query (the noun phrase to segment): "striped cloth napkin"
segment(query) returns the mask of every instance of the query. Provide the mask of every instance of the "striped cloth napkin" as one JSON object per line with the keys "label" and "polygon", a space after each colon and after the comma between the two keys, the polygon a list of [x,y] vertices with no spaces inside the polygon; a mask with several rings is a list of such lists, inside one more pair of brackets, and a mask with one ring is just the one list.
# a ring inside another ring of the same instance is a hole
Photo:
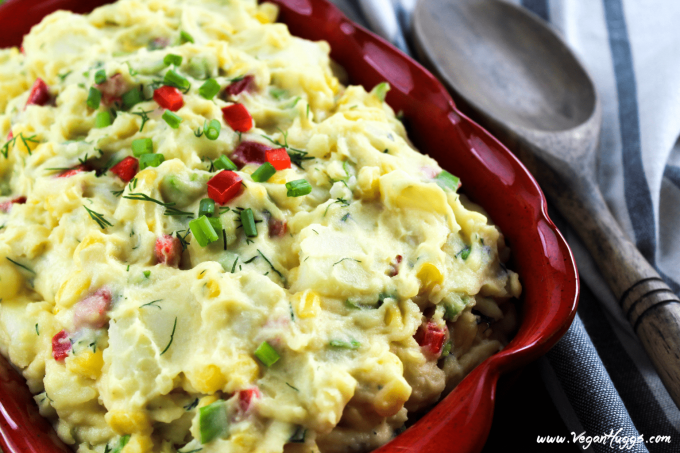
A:
{"label": "striped cloth napkin", "polygon": [[[558,30],[588,69],[596,84],[603,106],[603,124],[599,154],[599,184],[614,215],[624,230],[676,294],[680,293],[680,100],[680,0],[512,0],[541,17]],[[550,215],[565,234],[574,253],[581,274],[583,287],[578,314],[571,328],[541,362],[543,380],[569,430],[595,437],[617,432],[620,438],[670,436],[670,442],[624,444],[613,442],[591,442],[587,451],[680,452],[680,412],[668,394],[641,345],[585,248],[555,212]],[[410,19],[417,0],[333,0],[351,19],[384,37],[410,54]],[[558,433],[565,436],[574,444],[571,433]],[[589,444],[578,443],[580,452]]]}

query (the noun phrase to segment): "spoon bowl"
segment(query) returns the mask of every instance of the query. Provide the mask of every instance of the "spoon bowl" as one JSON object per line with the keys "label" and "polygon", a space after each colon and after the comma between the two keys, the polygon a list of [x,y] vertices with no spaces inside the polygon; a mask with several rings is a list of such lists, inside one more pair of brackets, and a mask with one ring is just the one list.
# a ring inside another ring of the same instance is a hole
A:
{"label": "spoon bowl", "polygon": [[601,123],[601,108],[595,87],[583,66],[557,34],[545,23],[519,6],[497,0],[419,0],[414,15],[415,45],[422,59],[449,87],[461,108],[508,146],[532,172],[551,202],[571,224],[586,245],[655,366],[671,397],[680,407],[680,305],[680,301],[624,234],[609,210],[596,182],[596,154]]}

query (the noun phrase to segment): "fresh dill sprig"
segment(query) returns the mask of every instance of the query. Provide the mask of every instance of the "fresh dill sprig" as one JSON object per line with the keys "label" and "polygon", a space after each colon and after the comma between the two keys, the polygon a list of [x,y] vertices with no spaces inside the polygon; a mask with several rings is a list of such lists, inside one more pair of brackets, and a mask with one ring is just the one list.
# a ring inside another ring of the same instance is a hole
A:
{"label": "fresh dill sprig", "polygon": [[285,148],[290,157],[291,162],[295,163],[298,167],[303,168],[302,164],[304,160],[313,160],[314,158],[310,156],[307,156],[308,152],[289,146],[287,139],[288,131],[285,132],[279,128],[277,128],[282,135],[283,135],[284,141],[282,144],[279,140],[275,140],[263,134],[262,133],[262,137],[269,141],[273,144],[281,148]]}
{"label": "fresh dill sprig", "polygon": [[257,251],[260,255],[270,266],[273,271],[279,275],[279,277],[285,280],[285,279],[281,272],[276,269],[268,258],[258,249],[257,250]]}
{"label": "fresh dill sprig", "polygon": [[159,309],[161,309],[163,308],[156,304],[164,299],[158,299],[142,305],[138,308],[142,308],[146,306],[152,306]]}
{"label": "fresh dill sprig", "polygon": [[39,143],[39,140],[35,139],[36,135],[35,134],[28,137],[24,137],[23,132],[15,136],[11,139],[6,142],[0,150],[0,153],[6,158],[8,158],[9,146],[13,146],[16,144],[16,140],[20,139],[28,151],[29,155],[33,154],[30,147],[29,148],[28,142],[35,143]]}
{"label": "fresh dill sprig", "polygon": [[17,266],[21,267],[22,268],[31,273],[36,274],[35,271],[34,271],[26,266],[15,261],[8,257],[6,257],[7,259],[8,260]]}
{"label": "fresh dill sprig", "polygon": [[83,205],[83,206],[94,221],[97,222],[101,229],[105,229],[108,226],[113,226],[110,222],[105,219],[103,215],[92,210]]}
{"label": "fresh dill sprig", "polygon": [[362,261],[355,259],[347,257],[346,257],[344,258],[343,258],[337,262],[336,262],[331,266],[334,266],[342,262],[342,261],[349,260],[354,261],[358,263],[361,263]]}
{"label": "fresh dill sprig", "polygon": [[150,120],[148,114],[153,112],[154,110],[145,111],[140,107],[138,112],[129,112],[130,114],[135,115],[140,117],[142,121],[139,132],[142,132],[146,123]]}
{"label": "fresh dill sprig", "polygon": [[172,331],[170,338],[170,340],[168,344],[165,348],[160,354],[161,355],[162,355],[168,350],[171,345],[173,341],[177,323],[177,317],[175,317],[175,319]]}
{"label": "fresh dill sprig", "polygon": [[171,216],[182,216],[193,217],[194,215],[192,212],[182,211],[173,207],[175,204],[174,202],[166,203],[159,200],[153,198],[145,194],[141,193],[130,193],[129,195],[123,196],[123,198],[132,200],[152,202],[166,208],[164,215]]}

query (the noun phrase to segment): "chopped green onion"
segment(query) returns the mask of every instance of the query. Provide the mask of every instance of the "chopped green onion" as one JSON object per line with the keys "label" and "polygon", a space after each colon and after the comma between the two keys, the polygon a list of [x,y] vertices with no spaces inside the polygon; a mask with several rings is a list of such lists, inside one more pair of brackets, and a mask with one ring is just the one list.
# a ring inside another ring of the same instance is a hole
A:
{"label": "chopped green onion", "polygon": [[445,303],[444,306],[445,311],[444,315],[444,319],[449,321],[453,321],[460,312],[460,308],[459,310],[454,304],[450,303]]}
{"label": "chopped green onion", "polygon": [[214,119],[204,125],[204,132],[207,139],[214,141],[219,137],[221,129],[221,124],[218,119]]}
{"label": "chopped green onion", "polygon": [[88,107],[94,110],[98,109],[100,105],[102,95],[101,91],[96,88],[90,86],[87,102]]}
{"label": "chopped green onion", "polygon": [[182,63],[183,57],[179,55],[173,54],[168,54],[164,57],[163,61],[166,66],[174,65],[179,67]]}
{"label": "chopped green onion", "polygon": [[208,217],[208,219],[214,231],[219,235],[223,229],[221,221],[218,217]]}
{"label": "chopped green onion", "polygon": [[254,216],[251,208],[247,208],[249,209],[242,210],[240,215],[240,219],[245,233],[247,237],[257,237],[258,233],[254,220]]}
{"label": "chopped green onion", "polygon": [[121,98],[124,108],[128,109],[139,103],[143,101],[142,93],[139,88],[135,88],[123,94]]}
{"label": "chopped green onion", "polygon": [[151,271],[146,270],[148,271],[143,271],[143,273],[144,277],[148,279],[150,277],[151,273]]}
{"label": "chopped green onion", "polygon": [[180,39],[183,45],[185,42],[195,43],[195,41],[193,37],[188,33],[184,31],[181,31],[180,34]]}
{"label": "chopped green onion", "polygon": [[134,157],[139,157],[145,154],[153,153],[154,149],[153,148],[153,142],[151,138],[145,138],[141,139],[137,139],[132,141],[132,148]]}
{"label": "chopped green onion", "polygon": [[204,247],[210,243],[218,240],[218,236],[207,216],[202,216],[189,222],[189,227],[194,237],[201,247]]}
{"label": "chopped green onion", "polygon": [[206,58],[202,57],[193,57],[189,62],[186,72],[191,76],[196,79],[203,80],[208,78],[210,74],[209,64]]}
{"label": "chopped green onion", "polygon": [[183,120],[180,116],[169,110],[167,110],[163,113],[162,117],[165,122],[172,128],[174,129],[178,129],[180,124]]}
{"label": "chopped green onion", "polygon": [[435,179],[437,184],[443,189],[449,189],[455,191],[458,189],[459,183],[459,178],[453,175],[445,170],[443,170]]}
{"label": "chopped green onion", "polygon": [[225,434],[229,425],[229,421],[225,405],[223,400],[219,400],[211,404],[200,408],[199,409],[200,443],[205,444]]}
{"label": "chopped green onion", "polygon": [[280,355],[278,353],[268,342],[264,341],[260,345],[256,350],[254,354],[265,366],[270,367],[280,359]]}
{"label": "chopped green onion", "polygon": [[371,94],[372,94],[382,102],[384,102],[387,93],[390,89],[390,85],[386,82],[382,82],[374,87],[371,92]]}
{"label": "chopped green onion", "polygon": [[107,111],[101,111],[99,112],[98,112],[95,118],[95,127],[98,128],[102,128],[110,126],[112,123],[111,116],[109,112]]}
{"label": "chopped green onion", "polygon": [[163,163],[165,159],[163,154],[144,154],[139,157],[139,167],[140,171],[148,167],[157,167]]}
{"label": "chopped green onion", "polygon": [[251,176],[253,181],[258,182],[265,182],[271,178],[276,172],[276,170],[272,164],[268,162],[265,162],[253,172]]}
{"label": "chopped green onion", "polygon": [[199,217],[203,216],[212,217],[215,212],[215,201],[209,198],[205,198],[200,201],[198,215]]}
{"label": "chopped green onion", "polygon": [[228,170],[235,171],[237,170],[237,166],[226,156],[222,155],[221,157],[216,160],[215,160],[213,164],[216,169],[223,170]]}
{"label": "chopped green onion", "polygon": [[100,84],[104,83],[107,79],[106,72],[104,69],[99,69],[95,74],[94,79],[96,84]]}
{"label": "chopped green onion", "polygon": [[355,350],[359,348],[361,344],[357,341],[353,339],[349,342],[347,342],[339,340],[331,340],[328,345],[334,348],[345,349],[350,349]]}
{"label": "chopped green onion", "polygon": [[210,78],[204,83],[202,85],[199,89],[199,94],[204,98],[208,100],[212,100],[216,94],[220,91],[220,86],[218,82],[214,79]]}
{"label": "chopped green onion", "polygon": [[450,354],[452,347],[452,343],[449,341],[444,347],[441,353],[441,357],[446,357]]}
{"label": "chopped green onion", "polygon": [[286,183],[285,185],[287,189],[287,197],[297,197],[301,196],[306,195],[312,192],[312,188],[308,181],[304,179],[292,181]]}
{"label": "chopped green onion", "polygon": [[118,446],[116,446],[112,451],[111,449],[111,453],[121,453],[123,449],[127,444],[129,442],[130,436],[131,435],[124,435],[120,437],[120,438]]}
{"label": "chopped green onion", "polygon": [[469,256],[471,252],[471,248],[469,246],[465,246],[458,254],[457,256],[459,256],[464,260],[466,260]]}
{"label": "chopped green onion", "polygon": [[182,89],[186,89],[190,87],[190,81],[173,70],[168,70],[165,75],[163,82],[166,85],[173,86]]}

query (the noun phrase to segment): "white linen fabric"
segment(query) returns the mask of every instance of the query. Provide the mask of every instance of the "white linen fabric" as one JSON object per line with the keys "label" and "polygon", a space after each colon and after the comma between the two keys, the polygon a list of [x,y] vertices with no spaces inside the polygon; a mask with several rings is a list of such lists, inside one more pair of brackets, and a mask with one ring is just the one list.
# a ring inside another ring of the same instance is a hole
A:
{"label": "white linen fabric", "polygon": [[[675,293],[680,294],[680,145],[680,0],[511,0],[547,21],[560,33],[585,65],[593,78],[603,104],[603,123],[599,151],[599,184],[610,208],[623,229]],[[615,443],[592,443],[588,450],[599,452],[624,451],[663,453],[680,451],[680,412],[669,396],[635,334],[585,248],[556,212],[551,211],[551,216],[565,234],[576,258],[583,285],[578,314],[572,327],[540,365],[546,385],[568,428],[574,432],[594,436],[618,432],[619,437],[642,436],[646,440],[653,436],[670,436],[671,443],[638,443],[631,448]],[[416,0],[333,0],[351,19],[379,34],[410,54],[410,21]]]}

